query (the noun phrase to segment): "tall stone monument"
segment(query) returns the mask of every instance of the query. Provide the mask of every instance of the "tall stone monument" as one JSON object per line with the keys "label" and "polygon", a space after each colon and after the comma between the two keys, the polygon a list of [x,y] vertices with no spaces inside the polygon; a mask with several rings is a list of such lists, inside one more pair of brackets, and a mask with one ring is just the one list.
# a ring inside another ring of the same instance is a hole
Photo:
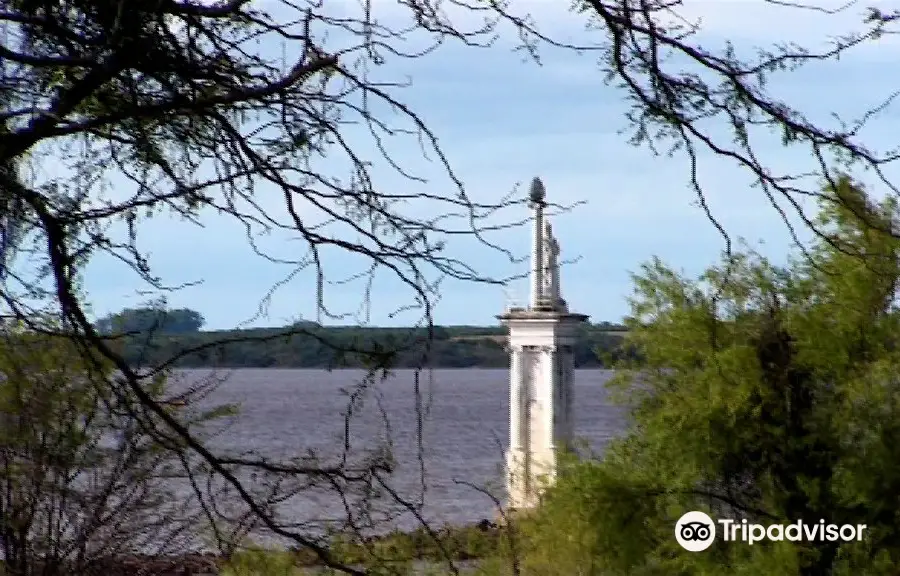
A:
{"label": "tall stone monument", "polygon": [[557,449],[570,447],[573,439],[573,401],[574,363],[573,348],[577,335],[577,327],[588,319],[586,315],[570,313],[561,293],[559,270],[559,245],[545,216],[545,189],[540,179],[534,178],[530,191],[530,205],[534,215],[530,301],[527,307],[509,309],[498,318],[509,328],[508,345],[511,357],[510,380],[510,445],[507,454],[507,485],[508,507],[513,510],[530,509],[538,504],[542,489],[556,478]]}

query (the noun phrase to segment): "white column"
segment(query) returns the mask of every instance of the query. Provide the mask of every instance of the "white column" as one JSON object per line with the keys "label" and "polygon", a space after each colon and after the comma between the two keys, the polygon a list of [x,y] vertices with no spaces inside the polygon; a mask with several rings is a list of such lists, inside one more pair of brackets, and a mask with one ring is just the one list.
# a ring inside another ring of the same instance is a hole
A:
{"label": "white column", "polygon": [[554,368],[555,346],[544,347],[542,373],[544,384],[544,401],[547,408],[544,414],[544,428],[546,432],[542,442],[542,469],[540,473],[544,478],[544,482],[552,482],[555,476],[555,445],[556,439],[554,417],[557,406],[555,395],[556,379]]}
{"label": "white column", "polygon": [[522,363],[522,352],[521,347],[515,346],[510,349],[511,356],[510,369],[510,450],[515,451],[522,448],[521,442],[522,420],[523,416],[522,409],[523,400],[522,395],[523,380]]}
{"label": "white column", "polygon": [[557,420],[556,431],[557,442],[566,441],[567,427],[567,412],[568,390],[566,386],[565,373],[566,352],[564,348],[557,348],[557,355],[554,368],[557,380],[556,399],[556,416]]}
{"label": "white column", "polygon": [[573,376],[572,369],[574,356],[570,347],[566,347],[565,351],[561,353],[561,384],[560,382],[562,396],[561,409],[563,415],[563,426],[561,426],[561,440],[564,440],[567,447],[570,447],[573,436],[573,396],[574,392],[573,385]]}
{"label": "white column", "polygon": [[531,366],[532,359],[529,351],[520,346],[511,347],[510,406],[510,445],[507,455],[507,480],[508,502],[511,507],[516,508],[522,507],[526,508],[532,505],[529,494],[531,487],[531,454],[530,423],[531,413],[528,404],[530,398],[529,385],[533,375],[527,373]]}
{"label": "white column", "polygon": [[543,285],[543,206],[539,203],[535,203],[534,208],[534,221],[532,255],[531,288],[531,307],[535,308],[542,303]]}
{"label": "white column", "polygon": [[558,258],[559,254],[559,247],[554,236],[552,239],[552,265],[551,270],[553,291],[552,298],[554,304],[558,304],[561,299],[561,295]]}

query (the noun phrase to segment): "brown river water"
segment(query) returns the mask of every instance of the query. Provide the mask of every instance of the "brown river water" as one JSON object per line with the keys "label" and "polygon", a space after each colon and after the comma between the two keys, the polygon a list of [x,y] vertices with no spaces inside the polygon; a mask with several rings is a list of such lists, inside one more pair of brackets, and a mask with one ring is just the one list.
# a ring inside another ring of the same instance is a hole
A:
{"label": "brown river water", "polygon": [[[224,380],[206,401],[213,403],[239,403],[241,414],[210,443],[215,449],[228,452],[251,452],[274,458],[301,456],[312,450],[327,460],[340,456],[348,429],[351,461],[390,440],[397,468],[390,478],[390,488],[408,501],[422,501],[421,514],[427,522],[461,524],[496,518],[494,502],[479,489],[485,488],[501,499],[503,453],[508,444],[509,410],[508,370],[498,369],[439,369],[421,372],[417,393],[413,370],[397,370],[391,377],[367,390],[362,405],[355,407],[346,428],[349,392],[357,388],[364,375],[361,371],[346,370],[336,371],[293,369],[239,369],[215,372],[215,376]],[[624,421],[620,409],[609,404],[604,384],[612,374],[603,370],[578,370],[575,376],[575,425],[576,435],[598,453],[609,439],[623,431]],[[301,495],[283,506],[282,515],[301,522],[344,514],[339,496],[328,490]],[[412,527],[417,523],[413,514],[405,513],[391,520],[397,528]],[[208,370],[190,370],[180,373],[189,382],[209,376]]]}

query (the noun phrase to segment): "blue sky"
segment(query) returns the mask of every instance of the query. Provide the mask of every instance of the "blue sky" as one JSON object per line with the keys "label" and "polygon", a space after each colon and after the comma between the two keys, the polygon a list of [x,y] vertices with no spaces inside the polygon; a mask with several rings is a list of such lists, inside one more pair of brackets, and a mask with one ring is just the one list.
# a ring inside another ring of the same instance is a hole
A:
{"label": "blue sky", "polygon": [[[544,48],[542,67],[526,60],[503,39],[491,49],[472,49],[450,42],[432,55],[417,61],[387,62],[378,72],[382,78],[410,79],[413,85],[393,92],[428,123],[472,199],[491,203],[537,175],[545,181],[549,200],[562,204],[585,203],[553,220],[565,259],[577,259],[562,268],[562,292],[574,310],[590,315],[593,321],[618,321],[628,310],[629,274],[654,255],[687,272],[695,273],[715,262],[724,242],[699,208],[688,185],[688,166],[683,157],[655,157],[648,149],[631,147],[620,130],[627,128],[622,91],[605,85],[593,57]],[[147,225],[143,243],[156,273],[170,284],[201,281],[199,285],[167,294],[169,306],[194,308],[204,315],[210,329],[240,325],[280,325],[299,318],[316,319],[315,280],[310,272],[300,272],[273,295],[264,315],[258,315],[261,298],[292,270],[260,259],[249,249],[241,229],[231,221],[209,214],[201,228],[162,216]],[[854,57],[776,77],[771,88],[790,104],[826,121],[830,110],[853,117],[896,89],[900,68],[894,38],[860,49]],[[790,38],[815,47],[829,33],[858,27],[861,9],[830,19],[809,16],[798,33],[796,19],[760,1],[687,1],[686,15],[704,18],[704,43],[712,47],[728,38],[744,49]],[[704,154],[699,173],[712,209],[731,234],[755,244],[764,237],[763,252],[781,260],[791,246],[787,231],[758,189],[749,189],[750,176],[727,160]],[[502,288],[478,283],[445,282],[434,318],[438,324],[494,324],[506,300]],[[144,302],[140,281],[106,257],[92,261],[86,272],[85,285],[91,306],[98,315]],[[415,185],[376,165],[376,181],[386,189],[452,191],[451,183],[434,162],[423,161],[412,139],[393,146],[394,155],[429,182]],[[379,275],[373,285],[371,314],[343,321],[385,325],[409,324],[419,319],[419,313],[390,315],[411,298],[397,283]],[[487,276],[502,277],[524,273],[527,266],[462,239],[451,239],[447,249]],[[584,37],[582,20],[566,11],[569,2],[522,2],[520,10],[533,12],[542,29],[558,37]],[[775,167],[800,171],[809,160],[802,151],[785,151],[774,138],[763,139],[758,150]],[[331,310],[351,313],[361,308],[363,284],[326,286],[326,302]],[[899,114],[891,109],[863,135],[870,147],[885,148],[896,142]],[[490,237],[519,256],[528,254],[529,229],[520,228]],[[333,279],[359,270],[359,263],[336,255],[329,263]],[[277,237],[266,240],[274,251],[304,251],[300,244]],[[398,16],[393,3],[374,3],[384,21]],[[513,295],[525,299],[528,282],[519,280],[509,286]],[[523,206],[504,215],[508,220],[528,216]],[[879,2],[881,9],[900,7],[900,2]],[[356,3],[334,3],[342,9],[355,10]]]}

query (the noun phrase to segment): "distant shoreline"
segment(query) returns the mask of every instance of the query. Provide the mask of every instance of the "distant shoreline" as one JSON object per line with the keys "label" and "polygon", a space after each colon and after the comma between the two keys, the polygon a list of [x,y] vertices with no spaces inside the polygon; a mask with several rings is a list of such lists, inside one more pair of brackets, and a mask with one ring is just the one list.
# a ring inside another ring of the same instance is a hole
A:
{"label": "distant shoreline", "polygon": [[[384,364],[396,369],[412,369],[421,366],[423,358],[427,358],[427,369],[507,369],[510,365],[503,327],[435,327],[433,338],[426,338],[425,332],[402,329],[340,328],[324,327],[307,332],[285,333],[285,329],[252,329],[227,332],[201,332],[137,334],[115,340],[110,344],[130,366],[158,366],[176,359],[172,364],[175,368],[231,369],[235,368],[358,369]],[[575,364],[579,369],[608,367],[612,362],[629,355],[622,345],[624,333],[610,331],[608,326],[583,326],[572,348]]]}
{"label": "distant shoreline", "polygon": [[[270,370],[315,371],[319,372],[324,371],[365,371],[365,368],[355,367],[336,367],[332,368],[322,367],[298,367],[276,366],[191,366],[189,367],[177,367],[176,370],[184,371],[203,370]],[[480,370],[508,371],[509,367],[479,366],[460,367],[446,366],[432,366],[419,368],[422,370],[436,370],[457,371]],[[614,371],[615,368],[599,366],[588,366],[584,367],[576,367],[575,371]],[[389,368],[388,371],[412,371],[418,369],[414,367],[398,367],[394,368]]]}

